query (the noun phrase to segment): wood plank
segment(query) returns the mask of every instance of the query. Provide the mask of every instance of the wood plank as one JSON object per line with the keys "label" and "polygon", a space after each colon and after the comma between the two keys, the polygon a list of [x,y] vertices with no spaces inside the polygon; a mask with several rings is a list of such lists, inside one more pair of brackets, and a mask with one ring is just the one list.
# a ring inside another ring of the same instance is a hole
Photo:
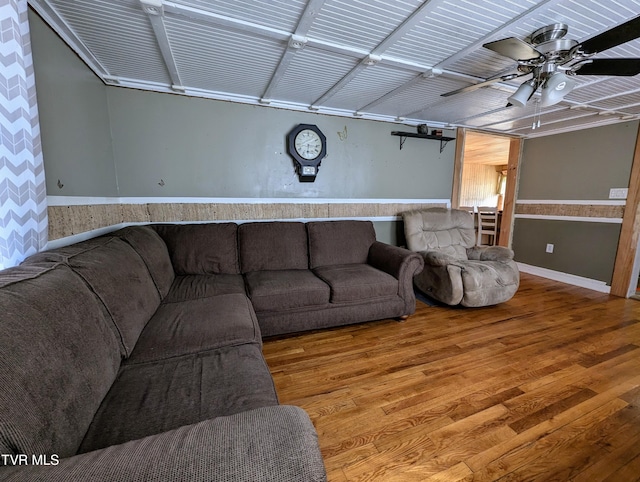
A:
{"label": "wood plank", "polygon": [[431,306],[418,301],[416,314],[403,323],[385,320],[264,340],[264,351],[281,403],[297,404],[307,411],[316,427],[330,481],[521,480],[624,480],[637,471],[640,449],[640,303],[522,273],[520,290],[512,300],[495,307],[472,309]]}
{"label": "wood plank", "polygon": [[640,126],[639,126],[628,190],[627,199],[614,267],[611,288],[611,294],[616,296],[627,297],[629,293],[630,284],[637,281],[631,279],[638,251],[640,234]]}
{"label": "wood plank", "polygon": [[513,138],[510,142],[509,156],[508,161],[506,187],[500,232],[499,237],[499,243],[501,246],[510,247],[512,242],[512,232],[515,209],[516,201],[516,197],[519,175],[519,166],[522,153],[523,143],[521,138]]}

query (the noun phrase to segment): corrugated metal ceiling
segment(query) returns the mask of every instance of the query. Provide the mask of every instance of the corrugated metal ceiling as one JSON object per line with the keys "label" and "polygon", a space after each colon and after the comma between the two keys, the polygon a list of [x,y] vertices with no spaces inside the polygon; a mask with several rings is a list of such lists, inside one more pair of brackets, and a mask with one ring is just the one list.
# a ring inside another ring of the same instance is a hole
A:
{"label": "corrugated metal ceiling", "polygon": [[[530,137],[602,125],[640,117],[640,75],[632,77],[576,76],[577,86],[559,104],[537,110],[533,101],[525,107],[506,107],[506,99],[524,80],[518,79],[447,97],[442,94],[513,71],[517,63],[482,47],[483,43],[513,36],[524,40],[539,27],[559,22],[569,24],[568,38],[583,41],[639,15],[640,0],[307,0],[35,0],[28,2],[107,84],[333,114],[387,120],[408,124],[426,123],[435,127],[463,126]],[[597,54],[597,58],[640,57],[639,38]],[[532,129],[536,112],[540,112],[541,127]]]}

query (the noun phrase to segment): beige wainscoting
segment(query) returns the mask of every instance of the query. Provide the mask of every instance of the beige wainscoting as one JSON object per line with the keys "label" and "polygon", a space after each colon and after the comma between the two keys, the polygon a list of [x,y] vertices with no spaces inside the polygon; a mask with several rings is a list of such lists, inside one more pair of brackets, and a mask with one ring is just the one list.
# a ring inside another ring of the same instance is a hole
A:
{"label": "beige wainscoting", "polygon": [[565,217],[588,218],[622,219],[624,212],[624,205],[599,204],[595,203],[586,203],[582,204],[574,203],[563,203],[559,201],[556,203],[524,203],[516,202],[515,212],[516,216],[520,215],[541,216],[560,216]]}
{"label": "beige wainscoting", "polygon": [[123,224],[175,222],[237,221],[259,220],[356,218],[381,219],[399,216],[402,211],[435,206],[446,207],[449,200],[439,200],[393,201],[378,200],[374,202],[343,202],[337,201],[317,202],[301,202],[297,200],[293,202],[190,202],[114,203],[61,205],[57,203],[48,207],[49,223],[49,240],[54,240],[102,229]]}

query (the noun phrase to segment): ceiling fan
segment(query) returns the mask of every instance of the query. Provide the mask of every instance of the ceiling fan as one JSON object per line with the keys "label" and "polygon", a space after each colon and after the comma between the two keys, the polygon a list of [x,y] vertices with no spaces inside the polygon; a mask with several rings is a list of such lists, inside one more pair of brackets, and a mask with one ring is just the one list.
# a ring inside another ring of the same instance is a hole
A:
{"label": "ceiling fan", "polygon": [[632,76],[640,73],[640,58],[592,58],[595,54],[640,37],[640,16],[626,22],[599,34],[581,43],[573,39],[564,38],[568,31],[568,26],[562,23],[552,24],[534,31],[526,41],[513,37],[485,43],[484,47],[518,62],[517,72],[500,76],[441,95],[448,96],[478,89],[500,81],[506,81],[521,77],[530,76],[508,99],[507,107],[514,106],[523,107],[540,87],[541,93],[540,106],[550,106],[559,102],[576,86],[572,76],[581,75]]}

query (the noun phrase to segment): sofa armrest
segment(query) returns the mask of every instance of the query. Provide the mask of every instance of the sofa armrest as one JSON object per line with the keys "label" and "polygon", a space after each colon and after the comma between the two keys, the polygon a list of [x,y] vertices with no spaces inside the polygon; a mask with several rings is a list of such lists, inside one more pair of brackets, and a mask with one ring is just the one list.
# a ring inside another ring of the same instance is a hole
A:
{"label": "sofa armrest", "polygon": [[407,270],[411,271],[411,277],[421,271],[425,263],[418,254],[407,249],[376,241],[370,246],[368,257],[368,264],[393,276],[398,279],[405,275]]}
{"label": "sofa armrest", "polygon": [[297,407],[281,405],[261,408],[205,421],[152,436],[59,460],[58,465],[21,465],[0,467],[0,478],[4,481],[105,481],[113,482],[137,480],[190,481],[281,481],[285,480],[326,481],[326,473],[318,445],[316,432],[306,412]]}
{"label": "sofa armrest", "polygon": [[409,315],[414,313],[416,308],[415,295],[413,288],[413,277],[417,274],[421,272],[424,267],[424,261],[420,255],[407,249],[376,241],[370,247],[368,255],[368,263],[372,266],[393,276],[398,279],[399,285],[398,294],[404,300],[405,306],[405,311],[404,315]]}
{"label": "sofa armrest", "polygon": [[491,261],[508,262],[514,258],[514,252],[508,248],[500,246],[476,246],[467,249],[467,255],[469,260]]}

